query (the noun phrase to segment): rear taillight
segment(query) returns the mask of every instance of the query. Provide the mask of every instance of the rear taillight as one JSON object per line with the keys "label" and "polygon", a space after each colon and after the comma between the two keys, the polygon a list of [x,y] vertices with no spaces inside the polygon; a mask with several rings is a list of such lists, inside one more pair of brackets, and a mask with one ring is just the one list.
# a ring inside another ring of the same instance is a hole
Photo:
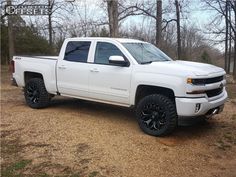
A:
{"label": "rear taillight", "polygon": [[10,68],[12,73],[16,72],[15,71],[15,64],[14,60],[11,60],[11,63]]}

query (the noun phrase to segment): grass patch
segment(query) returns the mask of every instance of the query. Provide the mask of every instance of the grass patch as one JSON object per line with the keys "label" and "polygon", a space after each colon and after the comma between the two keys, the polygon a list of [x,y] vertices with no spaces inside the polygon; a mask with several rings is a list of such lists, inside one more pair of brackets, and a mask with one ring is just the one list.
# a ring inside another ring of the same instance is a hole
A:
{"label": "grass patch", "polygon": [[32,161],[22,159],[19,155],[19,152],[21,152],[22,148],[20,144],[20,139],[21,138],[17,137],[12,138],[12,134],[17,130],[10,130],[6,131],[1,131],[1,154],[3,161],[1,164],[1,176],[4,177],[10,177],[23,176],[21,175],[20,174],[22,169],[26,167]]}
{"label": "grass patch", "polygon": [[19,170],[24,168],[33,161],[29,160],[23,160],[19,162],[17,162],[11,166],[11,169],[15,170]]}
{"label": "grass patch", "polygon": [[37,176],[38,177],[49,177],[51,176],[45,173],[42,173]]}
{"label": "grass patch", "polygon": [[90,177],[94,177],[98,175],[100,173],[96,171],[94,171],[90,173],[89,176]]}
{"label": "grass patch", "polygon": [[21,160],[21,161],[14,163],[11,164],[1,171],[1,176],[4,177],[13,177],[22,176],[20,172],[19,171],[23,169],[29,164],[31,163],[31,160]]}

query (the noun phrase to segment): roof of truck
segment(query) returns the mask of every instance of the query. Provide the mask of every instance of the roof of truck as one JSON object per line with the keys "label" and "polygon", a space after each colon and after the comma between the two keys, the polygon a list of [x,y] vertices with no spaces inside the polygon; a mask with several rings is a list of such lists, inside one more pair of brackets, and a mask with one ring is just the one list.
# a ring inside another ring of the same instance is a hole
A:
{"label": "roof of truck", "polygon": [[138,43],[143,42],[145,42],[140,40],[135,39],[123,38],[117,38],[101,37],[76,37],[74,38],[68,38],[69,40],[72,39],[76,39],[80,40],[80,39],[84,40],[88,39],[86,40],[100,40],[102,41],[113,40],[117,41],[121,43],[129,43],[127,42],[131,43],[140,42]]}

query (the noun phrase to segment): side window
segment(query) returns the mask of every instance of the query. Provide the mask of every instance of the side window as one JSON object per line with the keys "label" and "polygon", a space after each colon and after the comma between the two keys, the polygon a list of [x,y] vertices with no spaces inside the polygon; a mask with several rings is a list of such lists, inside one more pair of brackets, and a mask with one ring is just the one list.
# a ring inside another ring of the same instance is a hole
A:
{"label": "side window", "polygon": [[122,56],[124,57],[122,52],[113,44],[105,42],[97,42],[96,48],[95,57],[94,63],[99,64],[109,64],[109,57],[114,55],[118,56]]}
{"label": "side window", "polygon": [[88,55],[91,42],[85,41],[71,41],[69,42],[68,42],[65,53],[64,60],[76,62],[87,62]]}

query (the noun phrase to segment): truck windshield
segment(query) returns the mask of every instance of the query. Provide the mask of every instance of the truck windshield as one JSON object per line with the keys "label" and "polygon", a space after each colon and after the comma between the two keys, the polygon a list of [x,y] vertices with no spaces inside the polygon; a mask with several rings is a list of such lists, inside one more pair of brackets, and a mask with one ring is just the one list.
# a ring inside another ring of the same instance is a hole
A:
{"label": "truck windshield", "polygon": [[173,60],[169,57],[159,49],[153,45],[149,43],[122,43],[123,45],[130,53],[136,60],[139,64],[143,64],[155,62],[160,61],[169,61]]}

